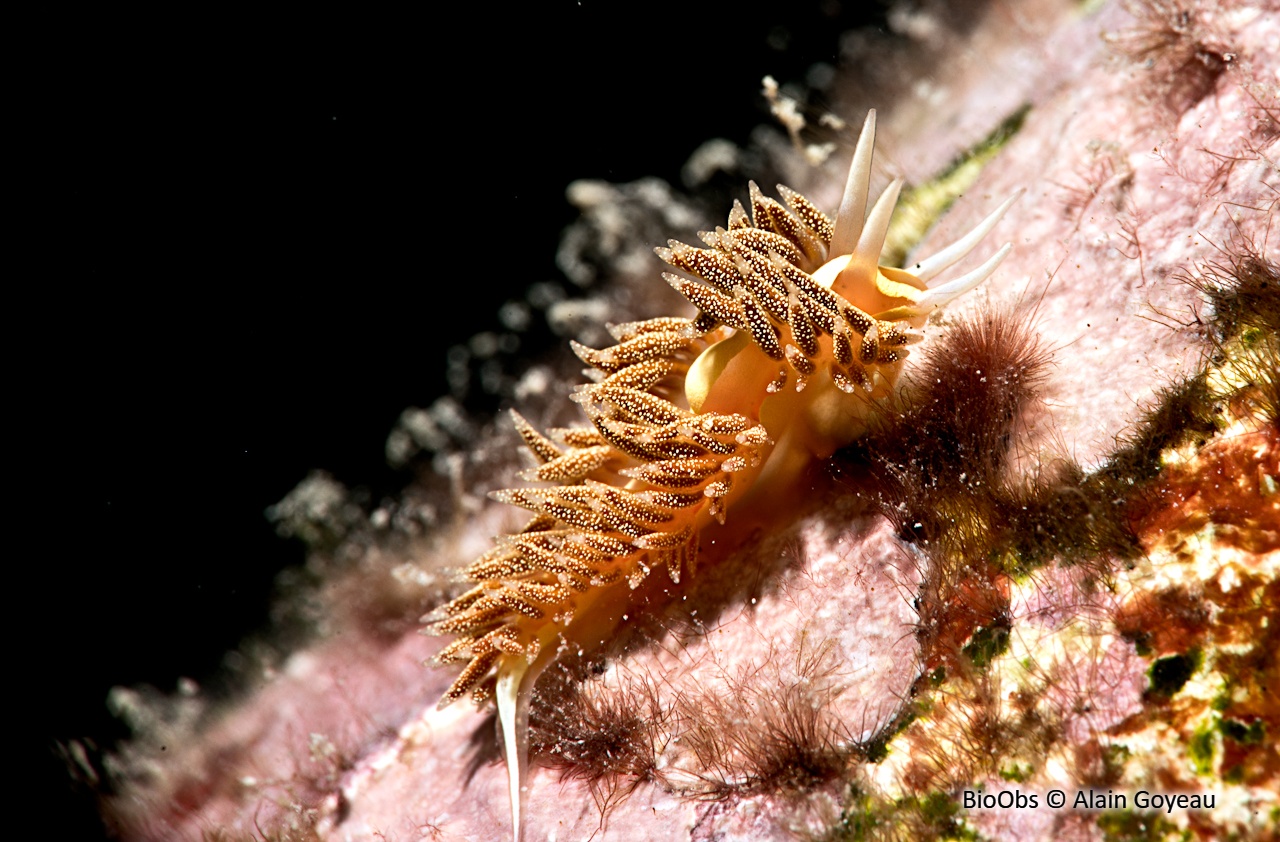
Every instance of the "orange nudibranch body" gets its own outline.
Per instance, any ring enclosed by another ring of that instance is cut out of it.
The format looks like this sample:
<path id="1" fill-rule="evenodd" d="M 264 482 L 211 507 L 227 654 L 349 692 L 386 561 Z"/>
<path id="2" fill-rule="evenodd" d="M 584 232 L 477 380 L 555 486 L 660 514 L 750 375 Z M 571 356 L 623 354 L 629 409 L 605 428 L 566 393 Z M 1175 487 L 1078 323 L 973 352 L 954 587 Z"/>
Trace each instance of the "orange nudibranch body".
<path id="1" fill-rule="evenodd" d="M 506 749 L 515 835 L 521 836 L 521 788 L 526 760 L 528 698 L 536 678 L 566 640 L 592 645 L 611 635 L 631 591 L 653 570 L 664 567 L 675 583 L 696 568 L 699 531 L 745 505 L 754 494 L 785 492 L 814 458 L 824 458 L 864 433 L 872 402 L 890 396 L 909 351 L 930 313 L 983 282 L 1010 251 L 1008 243 L 980 266 L 957 279 L 930 287 L 928 282 L 968 254 L 985 238 L 1014 200 L 1010 198 L 965 237 L 907 271 L 878 265 L 901 182 L 895 180 L 867 210 L 875 121 L 872 110 L 862 129 L 839 211 L 833 221 L 802 196 L 779 185 L 786 207 L 750 185 L 750 214 L 736 202 L 725 228 L 701 234 L 707 249 L 672 242 L 657 254 L 680 273 L 663 276 L 698 309 L 698 317 L 656 319 L 613 327 L 616 345 L 600 350 L 573 345 L 594 376 L 574 394 L 592 425 L 541 433 L 515 414 L 521 436 L 539 464 L 521 476 L 548 485 L 497 492 L 495 498 L 531 511 L 532 519 L 463 571 L 476 586 L 441 609 L 430 630 L 457 637 L 437 655 L 437 661 L 466 663 L 440 704 L 447 704 L 469 692 L 479 703 L 496 696 Z"/>

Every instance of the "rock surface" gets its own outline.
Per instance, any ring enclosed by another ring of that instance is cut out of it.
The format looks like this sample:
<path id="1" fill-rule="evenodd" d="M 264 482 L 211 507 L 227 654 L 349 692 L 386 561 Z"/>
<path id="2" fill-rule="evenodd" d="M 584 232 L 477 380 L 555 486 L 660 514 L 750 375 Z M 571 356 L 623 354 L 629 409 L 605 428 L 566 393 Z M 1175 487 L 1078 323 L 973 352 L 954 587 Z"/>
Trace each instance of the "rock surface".
<path id="1" fill-rule="evenodd" d="M 627 774 L 597 775 L 590 762 L 545 753 L 529 782 L 529 839 L 852 839 L 874 834 L 921 838 L 962 827 L 990 838 L 1094 839 L 1143 819 L 1141 810 L 1073 811 L 1043 806 L 1049 790 L 1216 792 L 1217 808 L 1159 819 L 1197 834 L 1262 834 L 1275 819 L 1277 717 L 1233 671 L 1245 665 L 1275 678 L 1276 662 L 1251 653 L 1250 633 L 1275 635 L 1280 442 L 1271 421 L 1243 411 L 1209 445 L 1186 450 L 1160 478 L 1146 514 L 1129 520 L 1144 553 L 1127 565 L 1108 552 L 1082 565 L 1052 560 L 1022 575 L 995 578 L 1003 614 L 979 617 L 961 638 L 968 662 L 927 642 L 917 602 L 937 561 L 877 512 L 872 491 L 815 475 L 813 498 L 785 522 L 769 524 L 687 584 L 677 620 L 661 582 L 637 592 L 637 622 L 649 603 L 665 606 L 647 637 L 583 684 L 545 702 L 647 710 L 649 756 Z M 1280 12 L 1245 0 L 1192 6 L 1184 18 L 1172 4 L 1105 5 L 1091 11 L 1044 0 L 1030 5 L 992 3 L 969 32 L 953 33 L 921 11 L 909 31 L 938 41 L 931 73 L 893 102 L 866 102 L 864 78 L 849 68 L 834 109 L 848 118 L 870 105 L 880 108 L 882 157 L 915 182 L 927 179 L 1025 105 L 1023 124 L 920 246 L 923 254 L 973 226 L 1002 196 L 1026 191 L 987 242 L 1013 241 L 1015 251 L 981 293 L 967 297 L 943 323 L 1021 300 L 1052 355 L 1042 405 L 1020 429 L 1026 471 L 1066 458 L 1091 471 L 1104 467 L 1170 388 L 1203 369 L 1208 351 L 1204 297 L 1186 278 L 1246 247 L 1275 264 L 1272 223 L 1280 190 Z M 121 763 L 124 787 L 108 806 L 123 839 L 493 840 L 509 834 L 505 766 L 496 761 L 493 716 L 462 704 L 434 709 L 452 674 L 420 666 L 442 643 L 411 632 L 379 633 L 353 612 L 230 707 L 199 719 L 199 730 L 162 756 L 141 740 Z M 391 578 L 416 595 L 446 567 L 466 563 L 515 518 L 496 503 L 486 503 L 415 543 L 370 548 L 345 588 L 389 589 Z M 823 170 L 809 168 L 775 139 L 765 141 L 791 186 L 827 205 L 838 190 L 839 153 Z M 510 483 L 510 433 L 492 433 L 456 477 L 482 476 L 481 490 Z M 1038 794 L 1039 810 L 962 810 L 961 792 Z M 788 754 L 759 735 L 798 711 L 812 745 Z M 1183 684 L 1164 697 L 1152 684 L 1153 662 L 1193 652 Z M 1186 634 L 1150 637 L 1151 608 L 1163 600 L 1182 609 L 1165 615 Z M 998 626 L 1007 637 L 979 660 L 975 635 Z M 614 288 L 659 284 L 657 260 Z M 798 776 L 767 765 L 778 757 L 815 762 Z M 546 752 L 564 750 L 543 732 Z M 1224 511 L 1243 513 L 1226 529 Z"/>

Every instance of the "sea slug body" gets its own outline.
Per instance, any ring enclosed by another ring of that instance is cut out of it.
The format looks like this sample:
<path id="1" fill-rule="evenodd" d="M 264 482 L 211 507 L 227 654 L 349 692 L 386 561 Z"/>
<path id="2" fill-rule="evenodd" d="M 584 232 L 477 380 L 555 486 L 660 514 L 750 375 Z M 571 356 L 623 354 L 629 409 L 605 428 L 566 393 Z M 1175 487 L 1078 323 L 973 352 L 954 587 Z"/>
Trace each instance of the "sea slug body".
<path id="1" fill-rule="evenodd" d="M 429 631 L 457 637 L 437 655 L 437 662 L 466 664 L 441 701 L 442 707 L 470 692 L 478 703 L 496 697 L 507 759 L 515 838 L 521 835 L 521 793 L 526 763 L 528 698 L 540 672 L 555 659 L 561 641 L 600 641 L 611 635 L 628 592 L 659 567 L 676 583 L 696 570 L 700 531 L 750 505 L 753 496 L 782 494 L 814 459 L 826 457 L 863 434 L 874 401 L 890 397 L 904 362 L 931 312 L 982 283 L 1011 250 L 1008 243 L 973 271 L 931 288 L 928 284 L 979 245 L 1015 199 L 1011 197 L 959 241 L 906 270 L 877 265 L 902 182 L 894 181 L 867 211 L 875 126 L 875 111 L 865 120 L 838 212 L 833 221 L 802 196 L 779 185 L 785 206 L 750 184 L 750 212 L 735 202 L 726 227 L 702 234 L 705 249 L 673 241 L 656 253 L 678 272 L 663 277 L 698 309 L 696 318 L 662 318 L 612 327 L 617 344 L 601 351 L 574 344 L 575 353 L 592 368 L 592 380 L 574 393 L 592 425 L 541 433 L 515 412 L 515 425 L 538 464 L 521 476 L 545 486 L 498 491 L 494 498 L 531 511 L 532 519 L 463 570 L 475 586 L 440 609 Z"/>

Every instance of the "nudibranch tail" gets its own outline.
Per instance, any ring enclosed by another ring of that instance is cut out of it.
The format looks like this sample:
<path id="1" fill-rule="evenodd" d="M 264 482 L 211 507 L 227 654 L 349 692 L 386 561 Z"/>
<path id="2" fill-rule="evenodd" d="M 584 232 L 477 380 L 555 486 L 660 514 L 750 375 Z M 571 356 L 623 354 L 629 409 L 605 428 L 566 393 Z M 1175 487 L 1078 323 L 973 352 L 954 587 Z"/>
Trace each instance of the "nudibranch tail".
<path id="1" fill-rule="evenodd" d="M 656 568 L 664 568 L 674 584 L 695 571 L 700 531 L 724 520 L 730 508 L 750 509 L 753 493 L 784 494 L 808 464 L 863 434 L 874 400 L 888 397 L 929 313 L 984 281 L 1011 249 L 1007 244 L 975 270 L 932 288 L 926 283 L 963 258 L 987 236 L 1014 200 L 1006 201 L 966 236 L 909 271 L 877 265 L 901 184 L 897 180 L 867 209 L 875 131 L 874 110 L 863 125 L 837 218 L 833 221 L 800 194 L 778 185 L 786 206 L 749 185 L 749 211 L 736 202 L 724 227 L 701 234 L 705 249 L 673 241 L 656 254 L 677 271 L 662 276 L 698 309 L 697 317 L 655 319 L 610 327 L 617 344 L 599 350 L 572 343 L 592 378 L 573 393 L 591 425 L 541 432 L 513 411 L 517 431 L 537 464 L 520 477 L 546 485 L 497 491 L 492 498 L 530 511 L 531 519 L 462 571 L 475 586 L 439 610 L 430 630 L 457 637 L 435 657 L 439 663 L 466 663 L 440 702 L 442 707 L 468 693 L 480 704 L 496 696 L 509 774 L 513 826 L 521 830 L 529 697 L 540 672 L 569 643 L 596 649 L 614 633 L 630 594 Z"/>
<path id="2" fill-rule="evenodd" d="M 497 680 L 495 693 L 500 727 L 503 735 L 505 760 L 509 771 L 508 780 L 513 833 L 513 839 L 518 842 L 523 838 L 523 824 L 522 820 L 528 753 L 528 692 L 522 688 L 528 673 L 518 662 L 514 667 L 500 673 Z"/>

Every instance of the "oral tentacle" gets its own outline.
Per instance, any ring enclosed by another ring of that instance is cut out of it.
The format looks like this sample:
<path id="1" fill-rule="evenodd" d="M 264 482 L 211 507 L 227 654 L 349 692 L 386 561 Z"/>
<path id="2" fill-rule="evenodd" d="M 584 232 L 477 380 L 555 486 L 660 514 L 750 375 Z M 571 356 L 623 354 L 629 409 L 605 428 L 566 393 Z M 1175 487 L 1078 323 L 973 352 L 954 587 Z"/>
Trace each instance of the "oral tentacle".
<path id="1" fill-rule="evenodd" d="M 1012 251 L 1012 244 L 1006 243 L 991 257 L 977 268 L 959 278 L 923 292 L 912 305 L 905 306 L 885 315 L 892 319 L 910 320 L 926 316 L 964 294 L 974 289 L 986 280 Z"/>
<path id="2" fill-rule="evenodd" d="M 1019 189 L 969 232 L 958 240 L 935 254 L 914 264 L 909 271 L 921 280 L 927 282 L 968 255 L 990 232 L 1025 190 Z"/>
<path id="3" fill-rule="evenodd" d="M 849 298 L 849 293 L 867 283 L 868 279 L 875 277 L 894 208 L 903 183 L 902 179 L 896 179 L 882 193 L 868 215 L 856 246 L 845 267 L 837 277 L 831 288 L 835 292 Z"/>
<path id="4" fill-rule="evenodd" d="M 867 115 L 855 151 L 830 240 L 828 254 L 842 255 L 852 253 L 863 228 L 869 192 L 876 126 L 876 111 L 872 108 Z"/>

